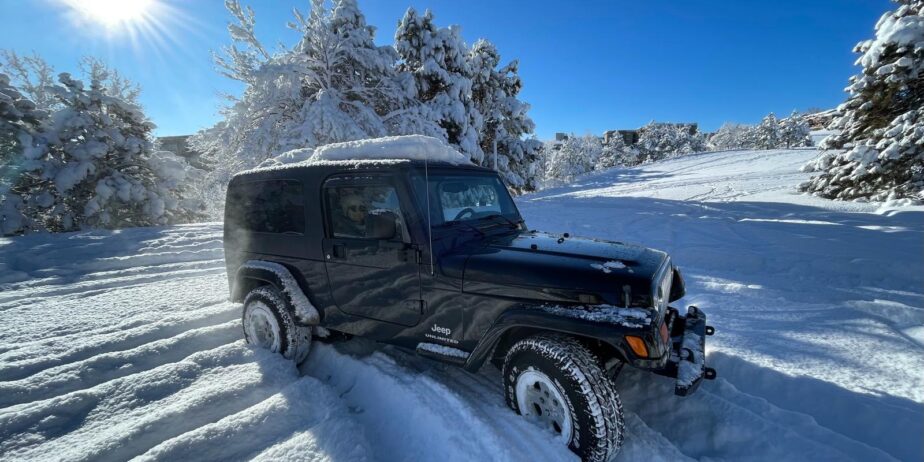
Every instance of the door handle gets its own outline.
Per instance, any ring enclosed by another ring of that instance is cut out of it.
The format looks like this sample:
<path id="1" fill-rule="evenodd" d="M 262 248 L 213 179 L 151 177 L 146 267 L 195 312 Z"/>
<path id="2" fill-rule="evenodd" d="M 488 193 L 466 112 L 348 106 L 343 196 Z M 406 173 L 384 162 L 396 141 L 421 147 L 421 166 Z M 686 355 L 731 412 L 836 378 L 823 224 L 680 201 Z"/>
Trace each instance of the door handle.
<path id="1" fill-rule="evenodd" d="M 347 254 L 346 248 L 344 244 L 334 244 L 332 247 L 332 253 L 335 258 L 346 258 Z"/>

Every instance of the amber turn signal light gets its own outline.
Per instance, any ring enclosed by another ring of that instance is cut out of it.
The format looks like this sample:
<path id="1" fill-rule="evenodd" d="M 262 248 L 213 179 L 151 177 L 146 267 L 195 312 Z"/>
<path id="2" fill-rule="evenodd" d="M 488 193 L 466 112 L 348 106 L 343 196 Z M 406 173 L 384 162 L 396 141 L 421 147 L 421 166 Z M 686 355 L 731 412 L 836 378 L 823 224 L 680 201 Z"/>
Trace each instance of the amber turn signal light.
<path id="1" fill-rule="evenodd" d="M 630 347 L 636 355 L 640 357 L 647 358 L 648 356 L 648 352 L 647 347 L 644 341 L 639 337 L 627 335 L 625 338 Z"/>

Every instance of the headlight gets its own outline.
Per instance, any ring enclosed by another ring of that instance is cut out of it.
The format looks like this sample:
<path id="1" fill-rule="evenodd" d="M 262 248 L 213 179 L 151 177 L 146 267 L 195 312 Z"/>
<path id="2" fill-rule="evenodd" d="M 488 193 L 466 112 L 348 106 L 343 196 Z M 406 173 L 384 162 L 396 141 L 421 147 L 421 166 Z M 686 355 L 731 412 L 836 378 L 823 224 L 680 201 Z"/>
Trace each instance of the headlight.
<path id="1" fill-rule="evenodd" d="M 662 273 L 661 278 L 652 295 L 652 308 L 656 310 L 659 313 L 664 313 L 668 305 L 671 291 L 671 287 L 673 276 L 673 270 L 671 266 L 668 266 L 668 270 Z"/>

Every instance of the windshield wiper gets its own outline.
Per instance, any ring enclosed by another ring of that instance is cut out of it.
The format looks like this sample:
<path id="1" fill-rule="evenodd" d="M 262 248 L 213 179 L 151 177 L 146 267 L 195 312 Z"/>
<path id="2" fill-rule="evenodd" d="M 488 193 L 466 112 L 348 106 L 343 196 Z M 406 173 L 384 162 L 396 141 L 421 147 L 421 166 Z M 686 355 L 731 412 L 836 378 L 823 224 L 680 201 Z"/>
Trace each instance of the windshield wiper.
<path id="1" fill-rule="evenodd" d="M 515 221 L 501 214 L 497 214 L 493 214 L 487 215 L 478 219 L 479 220 L 483 220 L 495 218 L 500 218 L 510 225 L 515 228 L 519 228 L 519 226 L 522 221 L 522 219 Z"/>
<path id="2" fill-rule="evenodd" d="M 446 225 L 453 226 L 459 224 L 463 225 L 476 232 L 479 236 L 483 236 L 486 234 L 482 230 L 470 223 L 466 221 L 462 220 L 452 220 L 444 222 L 441 226 L 448 226 Z"/>

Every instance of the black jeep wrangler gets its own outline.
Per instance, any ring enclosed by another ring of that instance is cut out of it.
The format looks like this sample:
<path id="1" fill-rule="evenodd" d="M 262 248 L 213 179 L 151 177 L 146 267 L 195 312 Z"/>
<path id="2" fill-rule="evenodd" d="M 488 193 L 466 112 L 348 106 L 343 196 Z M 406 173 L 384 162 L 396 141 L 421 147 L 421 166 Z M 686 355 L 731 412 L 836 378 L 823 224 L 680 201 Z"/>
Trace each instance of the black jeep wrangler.
<path id="1" fill-rule="evenodd" d="M 668 304 L 684 296 L 684 279 L 665 252 L 622 243 L 529 231 L 509 193 L 494 170 L 422 160 L 353 160 L 304 163 L 245 172 L 234 177 L 227 192 L 224 245 L 232 301 L 243 302 L 244 336 L 249 343 L 268 348 L 300 363 L 306 358 L 312 337 L 364 337 L 414 350 L 419 354 L 476 371 L 488 360 L 502 369 L 507 405 L 548 428 L 584 460 L 606 461 L 620 449 L 624 433 L 621 403 L 612 381 L 624 364 L 676 379 L 675 394 L 687 395 L 696 390 L 702 380 L 714 378 L 715 371 L 705 366 L 704 341 L 713 331 L 702 312 L 691 306 L 684 315 Z"/>

